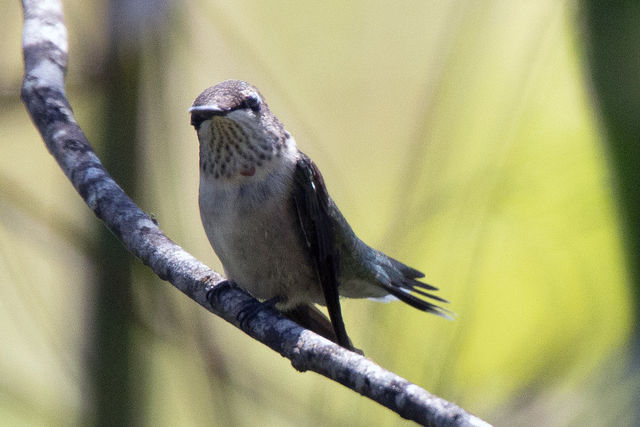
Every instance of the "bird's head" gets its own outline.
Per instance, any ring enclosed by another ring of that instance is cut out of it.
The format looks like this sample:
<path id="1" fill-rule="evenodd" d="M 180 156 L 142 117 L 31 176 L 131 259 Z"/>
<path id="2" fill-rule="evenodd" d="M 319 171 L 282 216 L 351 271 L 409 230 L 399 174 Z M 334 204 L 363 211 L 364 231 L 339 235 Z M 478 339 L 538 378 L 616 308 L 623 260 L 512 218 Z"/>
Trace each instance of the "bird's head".
<path id="1" fill-rule="evenodd" d="M 271 112 L 257 88 L 243 81 L 235 80 L 228 80 L 206 89 L 197 97 L 189 111 L 191 115 L 191 123 L 197 131 L 200 144 L 200 160 L 201 170 L 211 173 L 215 179 L 223 177 L 232 178 L 239 174 L 245 176 L 253 176 L 255 170 L 275 157 L 280 157 L 290 144 L 295 144 L 289 134 L 278 120 Z"/>

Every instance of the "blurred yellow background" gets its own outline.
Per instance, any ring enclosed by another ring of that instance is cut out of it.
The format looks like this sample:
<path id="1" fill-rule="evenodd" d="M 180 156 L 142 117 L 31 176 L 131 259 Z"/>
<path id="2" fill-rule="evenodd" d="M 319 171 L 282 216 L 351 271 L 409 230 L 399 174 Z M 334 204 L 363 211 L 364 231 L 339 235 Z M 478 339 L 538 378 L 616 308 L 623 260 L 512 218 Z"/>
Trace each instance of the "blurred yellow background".
<path id="1" fill-rule="evenodd" d="M 67 93 L 79 123 L 117 180 L 121 168 L 131 174 L 122 184 L 142 209 L 154 216 L 168 236 L 204 262 L 221 271 L 200 224 L 197 202 L 198 171 L 197 140 L 186 111 L 201 90 L 225 79 L 244 79 L 257 86 L 303 150 L 320 166 L 332 196 L 362 240 L 423 271 L 458 315 L 453 323 L 400 305 L 345 299 L 342 307 L 350 337 L 374 362 L 498 425 L 620 425 L 631 421 L 640 388 L 640 374 L 627 368 L 627 350 L 635 320 L 632 288 L 612 174 L 585 57 L 580 5 L 572 1 L 411 1 L 403 2 L 187 1 L 170 4 L 157 0 L 152 9 L 110 19 L 108 2 L 64 1 L 70 48 Z M 7 2 L 1 22 L 0 57 L 0 284 L 0 425 L 36 425 L 107 422 L 109 412 L 96 409 L 105 389 L 96 389 L 96 375 L 125 375 L 122 387 L 105 388 L 128 403 L 128 420 L 144 425 L 410 425 L 389 410 L 316 374 L 295 372 L 289 362 L 202 309 L 125 254 L 126 280 L 131 280 L 126 358 L 112 374 L 96 373 L 93 363 L 103 355 L 95 320 L 108 287 L 97 291 L 103 269 L 119 265 L 100 249 L 102 227 L 70 185 L 43 144 L 19 99 L 22 71 L 20 36 L 22 15 L 18 2 Z M 108 88 L 114 48 L 135 64 L 135 90 L 119 98 Z M 122 101 L 133 105 L 134 131 L 117 138 L 108 130 Z M 115 24 L 126 36 L 109 41 Z"/>

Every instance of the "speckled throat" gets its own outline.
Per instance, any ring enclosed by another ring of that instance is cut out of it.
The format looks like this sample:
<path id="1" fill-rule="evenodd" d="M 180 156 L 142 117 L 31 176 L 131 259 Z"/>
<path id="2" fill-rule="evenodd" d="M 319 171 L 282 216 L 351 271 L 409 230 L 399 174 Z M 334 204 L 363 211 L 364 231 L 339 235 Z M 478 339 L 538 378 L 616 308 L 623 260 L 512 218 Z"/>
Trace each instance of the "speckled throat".
<path id="1" fill-rule="evenodd" d="M 201 144 L 200 151 L 200 165 L 201 171 L 208 173 L 215 179 L 226 178 L 231 178 L 237 175 L 248 176 L 253 176 L 257 168 L 262 167 L 264 163 L 269 161 L 275 156 L 280 156 L 283 145 L 269 141 L 263 136 L 252 134 L 251 126 L 244 126 L 236 121 L 224 116 L 215 116 L 209 122 L 211 137 L 208 144 Z"/>

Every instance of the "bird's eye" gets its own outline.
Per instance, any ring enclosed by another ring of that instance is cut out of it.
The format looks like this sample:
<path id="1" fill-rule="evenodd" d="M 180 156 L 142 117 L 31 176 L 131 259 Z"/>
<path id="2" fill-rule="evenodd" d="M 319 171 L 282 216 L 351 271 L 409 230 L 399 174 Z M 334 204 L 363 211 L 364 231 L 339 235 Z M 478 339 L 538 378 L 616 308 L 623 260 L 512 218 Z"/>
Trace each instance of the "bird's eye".
<path id="1" fill-rule="evenodd" d="M 248 108 L 256 112 L 260 110 L 261 106 L 261 101 L 258 95 L 256 94 L 251 94 L 246 97 L 243 101 L 243 107 Z"/>

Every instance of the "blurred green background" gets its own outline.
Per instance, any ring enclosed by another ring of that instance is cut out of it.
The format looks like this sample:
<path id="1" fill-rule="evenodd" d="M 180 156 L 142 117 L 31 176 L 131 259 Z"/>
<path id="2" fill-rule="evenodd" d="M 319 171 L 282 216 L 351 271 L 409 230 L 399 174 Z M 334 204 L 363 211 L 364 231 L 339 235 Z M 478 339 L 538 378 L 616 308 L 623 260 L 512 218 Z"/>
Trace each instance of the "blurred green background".
<path id="1" fill-rule="evenodd" d="M 202 89 L 226 79 L 244 79 L 258 86 L 271 107 L 322 170 L 332 195 L 362 240 L 425 272 L 458 315 L 453 323 L 400 305 L 345 299 L 342 310 L 353 342 L 378 364 L 498 425 L 634 425 L 640 421 L 636 407 L 640 396 L 638 305 L 640 97 L 640 7 L 633 1 L 618 9 L 591 1 L 411 1 L 403 2 L 189 1 L 108 2 L 64 1 L 70 45 L 67 91 L 78 121 L 114 177 L 144 210 L 154 215 L 167 235 L 210 266 L 221 270 L 201 227 L 197 205 L 197 140 L 186 110 Z M 85 206 L 45 148 L 18 97 L 22 74 L 20 4 L 6 1 L 1 18 L 0 61 L 0 425 L 134 424 L 153 425 L 411 425 L 390 411 L 314 373 L 296 373 L 288 361 L 197 306 L 126 253 Z"/>

